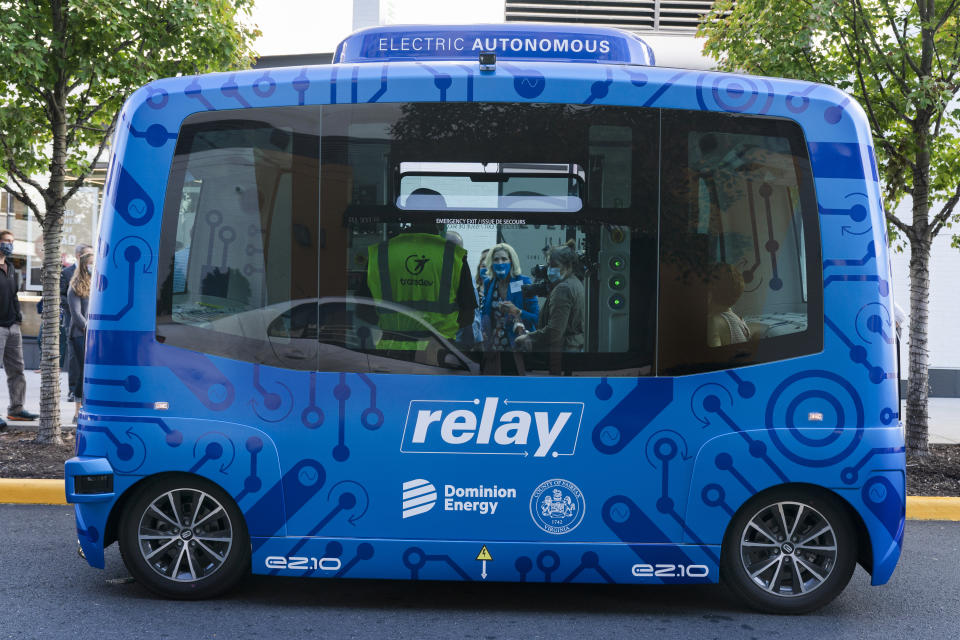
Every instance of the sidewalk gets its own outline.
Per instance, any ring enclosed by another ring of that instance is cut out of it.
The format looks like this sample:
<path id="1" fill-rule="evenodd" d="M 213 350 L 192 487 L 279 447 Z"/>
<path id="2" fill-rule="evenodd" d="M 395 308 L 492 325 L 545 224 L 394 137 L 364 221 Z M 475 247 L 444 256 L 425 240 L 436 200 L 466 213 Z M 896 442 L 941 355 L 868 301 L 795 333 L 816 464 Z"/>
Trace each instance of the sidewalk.
<path id="1" fill-rule="evenodd" d="M 935 444 L 960 444 L 960 398 L 929 398 L 929 442 Z M 40 388 L 40 374 L 33 371 L 24 371 L 27 382 L 25 409 L 39 414 Z M 72 418 L 74 414 L 74 404 L 66 401 L 67 393 L 67 372 L 61 372 L 61 423 L 63 427 L 72 428 Z M 20 429 L 37 429 L 37 422 L 11 422 L 10 426 Z M 6 411 L 6 391 L 5 382 L 0 382 L 0 405 L 0 409 Z M 905 401 L 901 408 L 901 415 L 905 415 Z"/>
<path id="2" fill-rule="evenodd" d="M 39 414 L 41 393 L 40 388 L 40 374 L 33 371 L 25 371 L 26 383 L 26 391 L 24 405 L 25 409 L 31 412 Z M 74 403 L 65 401 L 68 393 L 67 386 L 67 372 L 60 372 L 60 414 L 61 428 L 73 429 L 72 419 L 75 412 Z M 0 409 L 5 417 L 8 406 L 8 395 L 4 376 L 0 376 Z M 29 422 L 15 422 L 7 420 L 9 428 L 24 430 L 36 430 L 39 426 L 37 421 Z"/>

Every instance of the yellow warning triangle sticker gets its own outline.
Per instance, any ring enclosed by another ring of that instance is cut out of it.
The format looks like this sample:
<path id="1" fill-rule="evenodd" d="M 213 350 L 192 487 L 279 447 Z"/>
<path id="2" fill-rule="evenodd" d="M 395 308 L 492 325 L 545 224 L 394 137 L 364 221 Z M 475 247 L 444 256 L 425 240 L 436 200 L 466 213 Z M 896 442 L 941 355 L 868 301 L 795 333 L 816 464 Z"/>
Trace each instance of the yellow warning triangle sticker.
<path id="1" fill-rule="evenodd" d="M 477 561 L 492 561 L 493 559 L 485 544 L 483 545 L 481 550 L 476 558 Z"/>

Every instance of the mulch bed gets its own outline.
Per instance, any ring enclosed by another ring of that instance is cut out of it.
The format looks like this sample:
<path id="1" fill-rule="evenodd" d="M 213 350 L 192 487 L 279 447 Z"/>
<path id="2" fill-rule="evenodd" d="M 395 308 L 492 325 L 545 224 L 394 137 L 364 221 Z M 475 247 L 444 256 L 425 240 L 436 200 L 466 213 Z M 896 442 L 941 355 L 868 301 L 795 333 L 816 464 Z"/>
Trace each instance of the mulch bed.
<path id="1" fill-rule="evenodd" d="M 8 427 L 8 431 L 0 432 L 0 478 L 47 478 L 62 479 L 64 475 L 64 462 L 74 456 L 75 442 L 73 430 L 62 430 L 64 444 L 55 446 L 37 444 L 33 442 L 37 432 L 31 431 L 19 431 Z"/>
<path id="2" fill-rule="evenodd" d="M 0 478 L 63 478 L 63 462 L 74 455 L 74 430 L 63 430 L 64 444 L 58 446 L 34 444 L 35 432 L 10 430 L 0 433 Z M 960 445 L 930 444 L 930 456 L 923 460 L 910 458 L 907 463 L 907 495 L 944 496 L 960 496 Z"/>
<path id="3" fill-rule="evenodd" d="M 948 444 L 929 444 L 930 455 L 924 459 L 908 458 L 907 463 L 907 495 L 935 496 L 960 496 L 960 445 Z"/>

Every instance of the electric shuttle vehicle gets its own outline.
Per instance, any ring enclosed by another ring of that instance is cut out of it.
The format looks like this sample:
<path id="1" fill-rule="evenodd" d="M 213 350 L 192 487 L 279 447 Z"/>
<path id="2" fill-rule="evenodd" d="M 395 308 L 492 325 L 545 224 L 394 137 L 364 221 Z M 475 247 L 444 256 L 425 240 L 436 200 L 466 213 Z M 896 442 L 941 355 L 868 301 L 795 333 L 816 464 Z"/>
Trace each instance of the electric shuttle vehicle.
<path id="1" fill-rule="evenodd" d="M 75 507 L 80 550 L 91 566 L 104 568 L 104 547 L 117 542 L 130 573 L 149 590 L 174 599 L 220 595 L 248 573 L 311 577 L 642 584 L 726 583 L 752 607 L 783 614 L 809 611 L 835 598 L 860 563 L 878 586 L 888 581 L 900 556 L 905 514 L 904 440 L 900 421 L 887 241 L 875 158 L 866 115 L 850 96 L 834 88 L 800 81 L 657 67 L 652 49 L 634 35 L 609 28 L 511 24 L 470 26 L 388 26 L 359 31 L 341 42 L 330 65 L 185 76 L 154 81 L 131 96 L 119 119 L 100 220 L 76 455 L 66 463 L 66 494 Z M 483 250 L 511 246 L 509 291 L 501 292 Z M 505 294 L 529 313 L 510 327 Z"/>

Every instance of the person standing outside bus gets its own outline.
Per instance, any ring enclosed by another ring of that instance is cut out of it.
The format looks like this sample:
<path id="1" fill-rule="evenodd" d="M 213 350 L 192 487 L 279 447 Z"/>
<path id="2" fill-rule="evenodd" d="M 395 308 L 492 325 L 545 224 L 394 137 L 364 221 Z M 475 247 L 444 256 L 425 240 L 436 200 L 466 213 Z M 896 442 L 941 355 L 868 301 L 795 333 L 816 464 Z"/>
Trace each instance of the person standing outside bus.
<path id="1" fill-rule="evenodd" d="M 80 242 L 74 247 L 75 263 L 62 269 L 60 283 L 60 292 L 62 317 L 61 328 L 61 369 L 65 363 L 68 374 L 68 401 L 74 401 L 73 390 L 77 383 L 76 365 L 71 357 L 69 342 L 71 315 L 69 310 L 68 291 L 71 280 L 76 271 L 82 255 L 93 250 L 91 246 Z"/>
<path id="2" fill-rule="evenodd" d="M 83 367 L 85 355 L 85 338 L 87 322 L 87 317 L 92 275 L 94 267 L 94 255 L 93 251 L 87 251 L 79 258 L 68 288 L 68 302 L 71 316 L 70 325 L 69 341 L 71 350 L 71 361 L 77 369 L 77 374 L 71 390 L 76 404 L 76 411 L 72 422 L 77 423 L 79 412 L 82 406 L 83 374 Z"/>
<path id="3" fill-rule="evenodd" d="M 6 373 L 9 396 L 7 419 L 14 421 L 29 421 L 36 420 L 38 415 L 25 410 L 23 406 L 26 386 L 20 326 L 22 319 L 18 296 L 19 286 L 19 275 L 14 266 L 8 259 L 13 252 L 14 234 L 8 230 L 0 230 L 0 351 L 3 357 L 3 367 Z M 5 421 L 0 418 L 0 430 L 4 430 L 7 426 Z"/>

